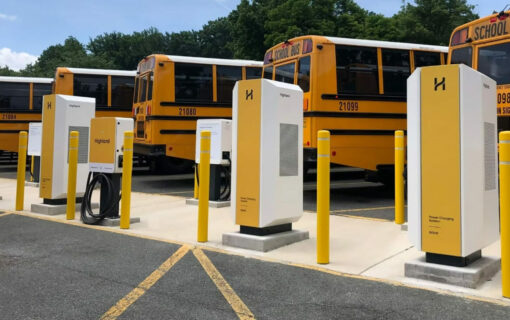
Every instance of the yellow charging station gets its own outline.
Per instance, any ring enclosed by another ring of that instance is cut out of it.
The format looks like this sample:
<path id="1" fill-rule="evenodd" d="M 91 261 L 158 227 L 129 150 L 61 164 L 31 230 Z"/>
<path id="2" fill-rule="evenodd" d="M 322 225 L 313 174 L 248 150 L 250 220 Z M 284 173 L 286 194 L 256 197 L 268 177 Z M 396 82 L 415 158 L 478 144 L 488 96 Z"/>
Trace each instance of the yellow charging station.
<path id="1" fill-rule="evenodd" d="M 46 95 L 43 99 L 42 124 L 41 164 L 40 181 L 40 195 L 44 200 L 44 204 L 65 204 L 66 200 L 68 175 L 68 159 L 69 137 L 71 131 L 78 131 L 80 135 L 80 142 L 78 150 L 77 186 L 76 191 L 77 196 L 82 196 L 85 190 L 85 183 L 88 172 L 88 161 L 89 145 L 88 141 L 90 121 L 95 115 L 95 99 L 90 98 L 62 95 Z"/>
<path id="2" fill-rule="evenodd" d="M 90 123 L 90 145 L 89 166 L 90 172 L 87 180 L 86 187 L 81 208 L 81 217 L 83 222 L 90 224 L 95 224 L 106 218 L 116 220 L 119 218 L 119 205 L 121 186 L 121 178 L 123 167 L 123 154 L 124 132 L 133 130 L 134 122 L 132 118 L 106 117 L 100 118 L 93 118 Z M 93 213 L 91 206 L 91 199 L 92 193 L 98 183 L 101 187 L 99 213 Z"/>
<path id="3" fill-rule="evenodd" d="M 303 154 L 302 148 L 303 116 L 302 107 L 303 91 L 297 86 L 264 79 L 238 81 L 233 92 L 232 157 L 232 212 L 235 223 L 241 226 L 241 232 L 262 235 L 291 230 L 291 224 L 302 216 L 303 208 Z"/>
<path id="4" fill-rule="evenodd" d="M 426 252 L 426 261 L 457 266 L 464 266 L 481 257 L 481 249 L 499 239 L 498 206 L 497 153 L 496 136 L 497 129 L 496 98 L 496 82 L 484 75 L 464 65 L 449 65 L 418 68 L 408 80 L 408 224 L 410 241 L 420 250 Z"/>

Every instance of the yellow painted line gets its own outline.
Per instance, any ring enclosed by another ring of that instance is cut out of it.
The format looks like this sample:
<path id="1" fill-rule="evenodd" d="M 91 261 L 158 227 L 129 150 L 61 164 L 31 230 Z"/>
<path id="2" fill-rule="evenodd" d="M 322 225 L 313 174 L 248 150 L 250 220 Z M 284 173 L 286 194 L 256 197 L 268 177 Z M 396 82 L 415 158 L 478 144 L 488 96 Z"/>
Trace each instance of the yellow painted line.
<path id="1" fill-rule="evenodd" d="M 202 250 L 196 248 L 193 249 L 193 253 L 211 279 L 220 291 L 231 306 L 237 315 L 241 320 L 248 319 L 255 319 L 254 315 L 239 297 L 219 272 Z"/>
<path id="2" fill-rule="evenodd" d="M 354 212 L 370 211 L 383 210 L 390 209 L 394 209 L 394 206 L 386 206 L 384 207 L 379 207 L 363 208 L 347 209 L 335 210 L 329 211 L 332 213 Z"/>
<path id="3" fill-rule="evenodd" d="M 4 212 L 0 214 L 0 217 L 4 217 L 12 214 L 12 212 L 4 211 L 5 210 L 0 210 L 0 211 Z"/>
<path id="4" fill-rule="evenodd" d="M 337 276 L 359 279 L 405 287 L 439 293 L 445 295 L 454 296 L 475 301 L 479 301 L 504 306 L 510 306 L 510 301 L 507 299 L 489 298 L 463 293 L 449 291 L 441 289 L 416 286 L 398 281 L 353 274 L 345 273 L 328 269 L 318 266 L 295 263 L 258 256 L 253 255 L 248 257 L 257 260 L 291 266 L 312 270 Z M 73 225 L 79 227 L 99 230 L 138 238 L 173 244 L 184 245 L 190 244 L 180 241 L 170 240 L 156 237 L 132 233 L 132 231 L 116 229 L 109 227 L 96 226 L 92 225 L 87 225 L 77 221 L 70 221 L 56 218 L 46 217 L 26 212 L 14 212 L 7 210 L 2 211 L 13 215 L 17 215 L 65 224 Z M 247 257 L 245 253 L 241 253 L 233 252 L 218 248 L 208 247 L 201 245 L 194 246 L 202 250 L 243 257 Z"/>
<path id="5" fill-rule="evenodd" d="M 107 320 L 116 319 L 121 315 L 148 290 L 159 280 L 190 250 L 190 246 L 181 246 L 175 253 L 164 262 L 135 288 L 129 293 L 116 303 L 117 304 L 109 309 L 101 318 Z"/>
<path id="6" fill-rule="evenodd" d="M 379 218 L 367 217 L 351 215 L 341 214 L 334 214 L 332 215 L 343 217 L 356 219 L 372 221 L 381 222 L 393 222 L 392 220 L 388 220 Z"/>

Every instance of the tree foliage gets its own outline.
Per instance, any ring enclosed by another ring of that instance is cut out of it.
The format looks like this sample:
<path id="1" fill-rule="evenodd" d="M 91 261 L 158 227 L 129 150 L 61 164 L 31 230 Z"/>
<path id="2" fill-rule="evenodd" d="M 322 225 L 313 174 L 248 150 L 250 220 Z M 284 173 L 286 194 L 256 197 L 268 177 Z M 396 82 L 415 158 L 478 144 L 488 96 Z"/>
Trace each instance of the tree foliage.
<path id="1" fill-rule="evenodd" d="M 366 39 L 409 42 L 440 45 L 447 45 L 452 31 L 455 27 L 479 17 L 473 12 L 474 6 L 467 3 L 467 0 L 424 0 L 404 1 L 398 13 L 390 18 L 361 8 L 354 0 L 241 0 L 238 6 L 227 16 L 210 21 L 197 31 L 193 30 L 170 33 L 151 28 L 130 34 L 125 34 L 117 32 L 105 33 L 92 39 L 85 45 L 73 37 L 68 37 L 63 44 L 53 45 L 44 50 L 36 62 L 17 72 L 6 67 L 0 68 L 0 75 L 53 76 L 57 66 L 122 69 L 132 71 L 143 57 L 155 53 L 179 55 L 262 60 L 265 52 L 269 47 L 293 37 L 310 34 Z"/>

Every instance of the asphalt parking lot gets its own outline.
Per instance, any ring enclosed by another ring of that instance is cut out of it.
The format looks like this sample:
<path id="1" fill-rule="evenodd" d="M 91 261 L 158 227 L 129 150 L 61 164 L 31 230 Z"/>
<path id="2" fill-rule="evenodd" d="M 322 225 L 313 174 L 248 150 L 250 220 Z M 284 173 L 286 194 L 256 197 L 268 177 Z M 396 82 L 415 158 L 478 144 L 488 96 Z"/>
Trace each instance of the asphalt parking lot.
<path id="1" fill-rule="evenodd" d="M 239 256 L 197 247 L 150 240 L 95 228 L 85 227 L 14 214 L 0 214 L 0 311 L 3 319 L 179 319 L 297 319 L 509 319 L 510 308 L 496 304 L 367 279 Z"/>

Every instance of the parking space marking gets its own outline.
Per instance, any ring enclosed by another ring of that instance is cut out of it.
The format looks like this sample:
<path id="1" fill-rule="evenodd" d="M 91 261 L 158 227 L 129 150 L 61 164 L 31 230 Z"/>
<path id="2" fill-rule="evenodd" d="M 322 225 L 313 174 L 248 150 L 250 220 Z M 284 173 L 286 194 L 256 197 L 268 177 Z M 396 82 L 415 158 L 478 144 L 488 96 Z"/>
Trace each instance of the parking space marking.
<path id="1" fill-rule="evenodd" d="M 253 255 L 249 255 L 249 258 L 267 262 L 290 266 L 306 269 L 337 276 L 383 283 L 396 286 L 400 286 L 427 291 L 436 292 L 445 295 L 458 297 L 475 301 L 485 302 L 503 306 L 510 306 L 510 299 L 500 298 L 485 297 L 459 292 L 455 292 L 444 289 L 421 286 L 400 281 L 374 277 L 365 275 L 359 275 L 337 271 L 316 265 L 309 265 L 300 263 L 284 261 L 268 257 Z M 143 239 L 156 241 L 184 246 L 189 244 L 180 241 L 172 240 L 129 232 L 123 229 L 112 229 L 108 227 L 84 224 L 78 221 L 73 221 L 63 220 L 53 217 L 48 217 L 28 212 L 19 212 L 4 210 L 6 213 L 42 220 L 65 224 L 83 228 L 87 228 Z M 215 252 L 228 255 L 241 256 L 246 257 L 246 253 L 238 253 L 234 251 L 230 251 L 223 249 L 205 246 L 200 246 L 200 249 L 207 251 Z M 313 211 L 305 211 L 307 212 L 316 213 Z"/>
<path id="2" fill-rule="evenodd" d="M 389 209 L 393 209 L 396 207 L 392 206 L 386 206 L 384 207 L 380 207 L 362 208 L 347 209 L 333 210 L 329 212 L 332 213 L 343 213 L 354 212 L 369 211 L 382 210 Z"/>
<path id="3" fill-rule="evenodd" d="M 255 319 L 254 315 L 239 297 L 232 288 L 205 254 L 202 250 L 198 248 L 194 248 L 192 252 L 198 260 L 206 272 L 217 287 L 231 306 L 237 315 L 241 320 L 250 319 Z"/>
<path id="4" fill-rule="evenodd" d="M 100 319 L 111 320 L 116 319 L 122 314 L 148 290 L 170 270 L 179 260 L 185 256 L 190 249 L 188 245 L 183 245 L 171 256 L 164 262 L 135 288 L 120 300 L 103 315 Z"/>
<path id="5" fill-rule="evenodd" d="M 10 212 L 4 211 L 0 211 L 0 217 L 2 217 L 7 216 L 13 214 Z"/>

